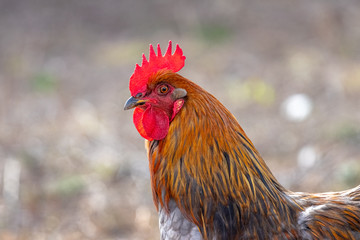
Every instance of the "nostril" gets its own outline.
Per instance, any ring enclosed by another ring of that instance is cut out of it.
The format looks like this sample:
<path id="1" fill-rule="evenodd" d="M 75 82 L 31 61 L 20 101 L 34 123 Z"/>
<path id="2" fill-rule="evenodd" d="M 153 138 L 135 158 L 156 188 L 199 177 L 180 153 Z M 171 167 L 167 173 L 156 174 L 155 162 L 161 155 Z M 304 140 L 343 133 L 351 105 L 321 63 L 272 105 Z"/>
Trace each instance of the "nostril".
<path id="1" fill-rule="evenodd" d="M 141 93 L 139 93 L 135 95 L 135 98 L 140 98 L 144 95 Z"/>

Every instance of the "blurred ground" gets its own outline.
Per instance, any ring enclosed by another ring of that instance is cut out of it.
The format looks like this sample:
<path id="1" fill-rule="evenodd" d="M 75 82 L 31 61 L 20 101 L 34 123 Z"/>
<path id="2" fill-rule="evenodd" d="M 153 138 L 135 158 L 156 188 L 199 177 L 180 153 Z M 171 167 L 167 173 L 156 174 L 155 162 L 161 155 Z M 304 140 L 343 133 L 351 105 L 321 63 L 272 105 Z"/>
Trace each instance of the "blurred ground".
<path id="1" fill-rule="evenodd" d="M 119 1 L 113 0 L 98 1 L 92 0 L 63 1 L 49 0 L 0 0 L 0 240 L 19 239 L 158 239 L 157 216 L 152 202 L 147 161 L 143 141 L 132 124 L 132 113 L 122 111 L 123 105 L 129 96 L 128 81 L 136 63 L 141 61 L 141 52 L 148 53 L 148 44 L 160 43 L 165 48 L 169 39 L 181 45 L 187 58 L 186 65 L 181 74 L 199 84 L 216 96 L 232 111 L 282 184 L 294 191 L 333 191 L 352 187 L 360 183 L 360 2 L 356 0 L 340 1 L 330 0 L 292 1 L 278 0 L 176 1 L 154 0 Z M 289 97 L 296 94 L 306 99 L 290 104 Z M 300 117 L 290 117 L 295 108 L 295 114 L 300 113 Z"/>

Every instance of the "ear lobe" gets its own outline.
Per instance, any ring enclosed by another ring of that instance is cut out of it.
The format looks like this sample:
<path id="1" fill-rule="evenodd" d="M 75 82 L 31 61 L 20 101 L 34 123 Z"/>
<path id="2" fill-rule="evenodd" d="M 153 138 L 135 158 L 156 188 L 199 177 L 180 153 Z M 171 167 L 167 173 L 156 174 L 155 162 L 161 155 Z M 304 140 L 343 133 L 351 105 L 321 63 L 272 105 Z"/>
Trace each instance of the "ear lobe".
<path id="1" fill-rule="evenodd" d="M 173 107 L 173 113 L 171 118 L 171 122 L 173 119 L 180 110 L 182 107 L 184 103 L 184 99 L 179 99 L 175 101 Z"/>
<path id="2" fill-rule="evenodd" d="M 175 100 L 181 98 L 185 97 L 187 95 L 187 91 L 184 89 L 180 88 L 176 88 L 172 93 L 171 97 Z"/>

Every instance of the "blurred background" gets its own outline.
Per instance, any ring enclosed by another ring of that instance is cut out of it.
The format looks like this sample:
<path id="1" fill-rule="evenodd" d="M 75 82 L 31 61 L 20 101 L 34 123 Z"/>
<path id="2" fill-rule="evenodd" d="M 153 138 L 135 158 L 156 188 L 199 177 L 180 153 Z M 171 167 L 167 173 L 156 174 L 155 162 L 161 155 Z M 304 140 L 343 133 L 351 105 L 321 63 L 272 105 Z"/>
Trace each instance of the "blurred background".
<path id="1" fill-rule="evenodd" d="M 73 0 L 0 0 L 0 240 L 27 239 L 43 240 L 102 239 L 159 239 L 158 218 L 152 202 L 147 159 L 143 141 L 132 124 L 132 111 L 123 112 L 123 104 L 129 96 L 128 81 L 136 63 L 141 63 L 141 53 L 148 53 L 149 44 L 160 43 L 164 51 L 169 40 L 180 44 L 187 58 L 185 66 L 180 73 L 211 92 L 235 115 L 278 179 L 286 187 L 294 191 L 335 191 L 360 185 L 360 2 L 356 0 L 305 0 L 301 1 L 275 0 L 212 0 L 186 1 L 164 0 Z"/>

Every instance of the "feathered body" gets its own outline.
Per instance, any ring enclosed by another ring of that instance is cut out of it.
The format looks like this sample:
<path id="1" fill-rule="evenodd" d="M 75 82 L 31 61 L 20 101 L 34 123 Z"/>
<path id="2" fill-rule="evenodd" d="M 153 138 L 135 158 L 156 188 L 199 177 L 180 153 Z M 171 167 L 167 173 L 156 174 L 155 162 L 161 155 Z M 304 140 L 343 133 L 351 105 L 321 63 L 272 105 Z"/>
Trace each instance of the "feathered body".
<path id="1" fill-rule="evenodd" d="M 146 80 L 146 89 L 141 98 L 141 104 L 134 104 L 144 112 L 159 113 L 160 109 L 166 109 L 160 115 L 168 116 L 168 124 L 166 134 L 162 139 L 153 139 L 153 136 L 159 136 L 158 132 L 162 132 L 151 125 L 151 128 L 146 126 L 146 120 L 153 117 L 134 117 L 134 122 L 141 134 L 148 139 L 147 146 L 154 202 L 160 214 L 160 227 L 162 239 L 356 239 L 360 239 L 360 186 L 348 191 L 337 193 L 311 194 L 290 192 L 279 184 L 233 115 L 213 96 L 197 85 L 168 68 L 164 68 L 152 73 Z M 162 95 L 154 100 L 152 106 L 148 104 L 152 92 L 164 85 L 168 86 L 169 96 L 173 96 L 168 108 L 165 99 L 160 106 L 159 102 L 167 95 Z M 183 94 L 174 94 L 179 91 Z"/>

